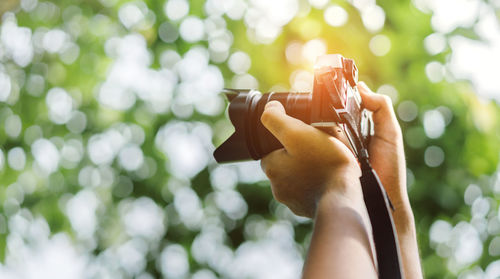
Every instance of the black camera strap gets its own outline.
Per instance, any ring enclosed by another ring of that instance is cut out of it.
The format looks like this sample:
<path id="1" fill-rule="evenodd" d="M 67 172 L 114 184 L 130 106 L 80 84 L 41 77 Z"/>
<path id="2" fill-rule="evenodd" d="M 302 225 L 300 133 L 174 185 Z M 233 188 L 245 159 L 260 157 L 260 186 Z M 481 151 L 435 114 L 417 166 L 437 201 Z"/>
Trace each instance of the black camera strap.
<path id="1" fill-rule="evenodd" d="M 392 216 L 391 210 L 396 210 L 393 206 L 378 176 L 369 161 L 369 155 L 366 147 L 369 145 L 369 138 L 363 140 L 358 132 L 359 130 L 352 116 L 347 113 L 342 113 L 341 118 L 346 125 L 347 131 L 361 140 L 350 142 L 357 155 L 361 168 L 362 173 L 360 180 L 365 204 L 370 220 L 375 248 L 378 273 L 380 279 L 395 279 L 404 278 L 402 270 L 402 266 L 396 230 Z"/>
<path id="2" fill-rule="evenodd" d="M 360 178 L 365 204 L 367 209 L 372 227 L 372 231 L 375 247 L 379 278 L 383 279 L 390 278 L 404 278 L 402 271 L 402 267 L 400 253 L 396 231 L 391 212 L 389 211 L 394 210 L 385 190 L 376 173 L 371 166 L 366 156 L 362 156 L 359 160 L 361 165 L 362 174 Z"/>

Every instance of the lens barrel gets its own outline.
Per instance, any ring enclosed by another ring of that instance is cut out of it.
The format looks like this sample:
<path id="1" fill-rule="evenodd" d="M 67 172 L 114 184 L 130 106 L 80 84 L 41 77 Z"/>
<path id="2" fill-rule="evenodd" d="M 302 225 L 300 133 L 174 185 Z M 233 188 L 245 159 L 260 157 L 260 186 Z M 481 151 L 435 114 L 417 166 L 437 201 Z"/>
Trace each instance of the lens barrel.
<path id="1" fill-rule="evenodd" d="M 302 121 L 307 124 L 311 124 L 311 114 L 312 94 L 308 93 L 288 93 L 286 92 L 261 94 L 260 92 L 253 90 L 248 91 L 234 91 L 228 92 L 228 97 L 231 101 L 228 112 L 231 120 L 235 128 L 235 133 L 214 152 L 214 156 L 218 163 L 224 162 L 245 160 L 252 159 L 257 160 L 273 151 L 283 147 L 281 143 L 263 126 L 260 120 L 262 114 L 267 103 L 274 100 L 280 102 L 284 107 L 287 114 Z"/>
<path id="2" fill-rule="evenodd" d="M 225 93 L 230 101 L 228 112 L 230 119 L 236 131 L 214 151 L 214 157 L 220 163 L 246 160 L 251 159 L 257 160 L 271 152 L 282 147 L 281 143 L 263 126 L 260 120 L 266 104 L 273 100 L 279 101 L 284 107 L 287 114 L 304 122 L 318 128 L 334 127 L 341 123 L 353 151 L 358 156 L 364 154 L 358 154 L 368 143 L 372 134 L 373 121 L 371 115 L 365 109 L 356 86 L 358 79 L 358 70 L 353 60 L 345 58 L 339 54 L 332 54 L 319 57 L 314 70 L 314 76 L 313 93 L 286 93 L 288 92 L 262 94 L 255 90 L 244 90 L 226 89 Z"/>

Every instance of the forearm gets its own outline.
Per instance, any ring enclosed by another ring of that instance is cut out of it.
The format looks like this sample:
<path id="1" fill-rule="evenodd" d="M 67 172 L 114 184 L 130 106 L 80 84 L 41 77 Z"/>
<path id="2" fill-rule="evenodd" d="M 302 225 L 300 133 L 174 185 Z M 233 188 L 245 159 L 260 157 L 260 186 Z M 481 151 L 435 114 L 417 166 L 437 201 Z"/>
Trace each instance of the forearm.
<path id="1" fill-rule="evenodd" d="M 364 83 L 360 82 L 358 88 L 364 103 L 365 107 L 373 112 L 373 118 L 375 129 L 375 134 L 371 139 L 369 149 L 370 161 L 380 178 L 395 209 L 393 216 L 398 236 L 399 243 L 402 254 L 402 259 L 405 277 L 410 279 L 415 278 L 422 278 L 422 274 L 416 238 L 415 223 L 413 215 L 408 198 L 406 182 L 406 166 L 403 139 L 401 129 L 393 109 L 392 103 L 388 97 L 374 93 Z"/>
<path id="2" fill-rule="evenodd" d="M 416 233 L 414 217 L 409 202 L 407 202 L 396 207 L 396 209 L 393 213 L 393 217 L 396 227 L 403 265 L 405 278 L 410 279 L 423 278 L 421 267 L 418 247 Z"/>
<path id="3" fill-rule="evenodd" d="M 356 202 L 339 195 L 330 195 L 327 197 L 323 197 L 320 201 L 316 212 L 314 230 L 310 246 L 303 273 L 303 278 L 376 278 L 376 273 L 373 261 L 367 227 L 366 228 L 367 216 L 362 201 Z"/>
<path id="4" fill-rule="evenodd" d="M 399 181 L 400 185 L 397 188 L 401 189 L 394 205 L 395 209 L 392 213 L 397 232 L 401 253 L 405 278 L 412 279 L 423 278 L 419 254 L 414 216 L 412 211 L 407 190 L 406 171 L 406 165 L 403 146 L 400 143 L 398 150 L 398 159 L 402 161 L 398 164 L 399 168 Z"/>
<path id="5" fill-rule="evenodd" d="M 387 153 L 392 156 L 383 157 L 380 161 L 381 165 L 379 169 L 385 179 L 382 181 L 386 189 L 395 209 L 392 213 L 397 232 L 399 245 L 400 247 L 404 274 L 406 279 L 422 278 L 422 273 L 417 242 L 415 223 L 407 191 L 406 180 L 406 165 L 403 145 L 401 140 L 396 148 L 390 149 L 394 154 Z M 391 164 L 391 158 L 397 162 Z M 392 170 L 390 166 L 394 167 Z"/>

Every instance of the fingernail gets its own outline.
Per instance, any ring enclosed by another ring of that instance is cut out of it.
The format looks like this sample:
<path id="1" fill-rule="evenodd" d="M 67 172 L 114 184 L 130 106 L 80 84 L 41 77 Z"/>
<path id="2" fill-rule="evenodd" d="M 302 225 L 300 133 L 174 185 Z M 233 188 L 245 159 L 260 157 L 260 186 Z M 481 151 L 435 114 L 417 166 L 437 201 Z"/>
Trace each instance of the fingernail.
<path id="1" fill-rule="evenodd" d="M 279 108 L 282 107 L 281 103 L 278 101 L 273 101 L 275 100 L 268 102 L 265 107 L 265 109 L 275 108 Z"/>

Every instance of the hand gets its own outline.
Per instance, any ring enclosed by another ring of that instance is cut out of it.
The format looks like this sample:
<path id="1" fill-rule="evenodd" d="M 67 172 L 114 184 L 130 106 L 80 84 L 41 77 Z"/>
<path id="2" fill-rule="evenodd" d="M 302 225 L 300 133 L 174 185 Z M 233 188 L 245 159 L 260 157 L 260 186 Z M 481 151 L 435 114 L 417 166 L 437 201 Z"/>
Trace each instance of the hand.
<path id="1" fill-rule="evenodd" d="M 398 122 L 393 109 L 391 99 L 387 96 L 374 93 L 368 88 L 364 82 L 358 83 L 358 89 L 363 101 L 365 108 L 373 112 L 373 117 L 375 133 L 370 142 L 369 148 L 370 162 L 380 178 L 394 206 L 398 208 L 409 204 L 406 185 L 406 167 L 403 142 L 401 129 Z"/>
<path id="2" fill-rule="evenodd" d="M 390 98 L 386 96 L 373 93 L 363 82 L 359 82 L 358 87 L 364 104 L 367 109 L 373 111 L 373 117 L 375 129 L 375 134 L 371 139 L 369 148 L 370 162 L 372 166 L 376 171 L 394 206 L 395 210 L 392 214 L 396 228 L 402 257 L 405 278 L 422 278 L 422 272 L 420 266 L 414 218 L 409 202 L 406 185 L 406 167 L 403 142 L 401 129 L 395 115 Z"/>
<path id="3" fill-rule="evenodd" d="M 332 129 L 328 134 L 287 115 L 281 103 L 274 101 L 267 104 L 261 118 L 263 124 L 285 147 L 266 155 L 261 161 L 262 167 L 270 180 L 274 197 L 286 205 L 296 214 L 315 218 L 315 223 L 309 251 L 304 265 L 303 278 L 376 278 L 375 265 L 370 243 L 368 216 L 364 204 L 359 180 L 360 169 L 356 159 L 347 145 L 347 140 L 340 129 Z"/>
<path id="4" fill-rule="evenodd" d="M 334 196 L 349 199 L 352 204 L 363 204 L 361 188 L 359 182 L 360 170 L 356 159 L 351 151 L 347 146 L 347 142 L 340 129 L 332 129 L 332 136 L 301 121 L 287 115 L 282 104 L 276 101 L 272 101 L 267 104 L 261 118 L 263 125 L 283 144 L 284 148 L 272 152 L 262 159 L 261 166 L 271 182 L 272 191 L 275 198 L 289 207 L 295 214 L 310 217 L 314 215 L 318 201 L 325 196 Z"/>

